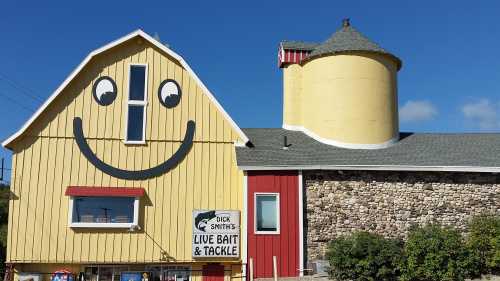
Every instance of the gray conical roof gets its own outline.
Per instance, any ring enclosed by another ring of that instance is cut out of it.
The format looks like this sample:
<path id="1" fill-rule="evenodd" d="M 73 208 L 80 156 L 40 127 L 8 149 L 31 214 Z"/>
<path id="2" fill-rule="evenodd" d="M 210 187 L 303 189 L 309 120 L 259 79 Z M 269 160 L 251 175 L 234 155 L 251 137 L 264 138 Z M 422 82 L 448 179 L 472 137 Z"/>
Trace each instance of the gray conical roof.
<path id="1" fill-rule="evenodd" d="M 360 51 L 378 53 L 387 55 L 395 59 L 398 65 L 398 69 L 400 69 L 402 64 L 401 60 L 397 57 L 370 40 L 351 26 L 348 19 L 343 21 L 342 28 L 336 32 L 327 40 L 321 44 L 315 47 L 305 61 L 308 61 L 317 57 L 339 53 L 347 52 Z"/>

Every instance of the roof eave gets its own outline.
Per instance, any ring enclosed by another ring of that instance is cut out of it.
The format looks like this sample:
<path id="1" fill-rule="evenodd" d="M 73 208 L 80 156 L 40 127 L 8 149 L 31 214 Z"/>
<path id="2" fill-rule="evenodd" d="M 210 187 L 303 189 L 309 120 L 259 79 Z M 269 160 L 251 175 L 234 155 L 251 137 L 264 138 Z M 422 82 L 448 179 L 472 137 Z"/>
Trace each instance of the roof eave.
<path id="1" fill-rule="evenodd" d="M 311 55 L 306 57 L 301 61 L 301 65 L 303 65 L 308 62 L 312 60 L 317 58 L 335 55 L 344 54 L 364 53 L 375 54 L 381 55 L 389 57 L 395 61 L 396 62 L 397 70 L 399 71 L 402 67 L 402 61 L 396 56 L 390 53 L 378 52 L 379 51 L 361 50 L 343 50 L 341 51 L 334 51 L 322 53 L 321 54 Z"/>
<path id="2" fill-rule="evenodd" d="M 212 94 L 182 57 L 152 37 L 140 29 L 134 31 L 91 52 L 87 56 L 70 74 L 63 82 L 26 122 L 25 122 L 21 128 L 2 142 L 2 146 L 10 150 L 13 150 L 12 144 L 16 140 L 27 130 L 42 113 L 87 64 L 95 56 L 105 51 L 121 44 L 137 36 L 141 37 L 171 56 L 179 62 L 193 77 L 198 84 L 205 92 L 216 107 L 223 115 L 237 133 L 241 139 L 241 142 L 245 144 L 249 142 L 249 138 L 243 132 L 215 98 L 213 94 Z"/>
<path id="3" fill-rule="evenodd" d="M 500 173 L 500 167 L 467 166 L 429 166 L 407 165 L 273 165 L 266 165 L 262 166 L 258 165 L 238 165 L 239 169 L 244 171 L 265 170 L 360 170 L 383 171 L 425 171 L 432 172 L 430 171 L 441 172 L 470 172 L 493 173 Z"/>

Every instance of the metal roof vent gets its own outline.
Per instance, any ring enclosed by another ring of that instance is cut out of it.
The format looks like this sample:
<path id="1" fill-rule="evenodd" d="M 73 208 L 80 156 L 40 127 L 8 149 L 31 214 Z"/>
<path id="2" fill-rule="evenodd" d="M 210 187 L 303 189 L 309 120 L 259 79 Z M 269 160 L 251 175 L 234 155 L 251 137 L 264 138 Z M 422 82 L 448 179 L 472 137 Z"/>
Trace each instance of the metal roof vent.
<path id="1" fill-rule="evenodd" d="M 349 27 L 350 25 L 350 19 L 348 18 L 344 18 L 342 21 L 342 27 Z"/>
<path id="2" fill-rule="evenodd" d="M 284 135 L 283 138 L 283 145 L 282 149 L 284 150 L 288 150 L 291 145 L 292 144 L 288 143 L 288 139 L 286 135 Z"/>

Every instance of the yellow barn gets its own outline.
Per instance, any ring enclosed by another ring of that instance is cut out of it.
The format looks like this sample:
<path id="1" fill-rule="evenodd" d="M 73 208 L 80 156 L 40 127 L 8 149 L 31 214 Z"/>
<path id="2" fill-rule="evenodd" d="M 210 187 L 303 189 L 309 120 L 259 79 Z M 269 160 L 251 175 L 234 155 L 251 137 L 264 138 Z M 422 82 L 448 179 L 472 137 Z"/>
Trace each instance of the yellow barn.
<path id="1" fill-rule="evenodd" d="M 398 115 L 398 73 L 402 66 L 401 59 L 371 41 L 344 19 L 340 28 L 323 43 L 284 41 L 279 45 L 278 64 L 283 70 L 283 128 L 254 128 L 241 130 L 182 58 L 163 44 L 139 30 L 92 52 L 19 131 L 1 144 L 13 151 L 7 251 L 7 281 L 237 281 L 272 278 L 324 277 L 329 240 L 357 231 L 372 231 L 387 237 L 405 238 L 411 225 L 429 222 L 454 223 L 464 229 L 468 220 L 486 210 L 498 213 L 500 204 L 498 197 L 500 162 L 498 158 L 499 134 L 440 134 L 400 133 Z M 420 204 L 424 193 L 428 204 Z"/>
<path id="2" fill-rule="evenodd" d="M 244 275 L 242 265 L 245 255 L 244 239 L 245 223 L 243 218 L 245 186 L 243 173 L 236 165 L 235 146 L 244 146 L 249 140 L 224 110 L 182 57 L 142 31 L 138 30 L 90 53 L 24 126 L 2 144 L 13 151 L 11 188 L 13 195 L 9 208 L 7 263 L 14 273 L 15 280 L 30 278 L 30 274 L 41 274 L 41 279 L 48 280 L 52 273 L 70 271 L 75 279 L 118 281 L 120 274 L 129 274 L 130 279 L 172 280 L 201 280 L 202 276 L 222 276 L 227 280 L 240 278 Z M 229 233 L 230 241 L 206 241 L 205 227 L 219 227 L 210 218 L 220 217 L 220 227 L 236 227 L 236 232 Z M 200 243 L 200 248 L 193 249 L 193 243 Z"/>

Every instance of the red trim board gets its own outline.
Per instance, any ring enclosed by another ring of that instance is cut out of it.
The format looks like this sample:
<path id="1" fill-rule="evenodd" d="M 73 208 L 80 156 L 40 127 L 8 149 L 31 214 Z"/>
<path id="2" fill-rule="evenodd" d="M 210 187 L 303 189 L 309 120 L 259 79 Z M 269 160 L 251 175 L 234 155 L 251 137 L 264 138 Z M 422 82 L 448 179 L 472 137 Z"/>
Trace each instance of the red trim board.
<path id="1" fill-rule="evenodd" d="M 107 197 L 105 196 L 114 197 L 141 197 L 145 194 L 144 188 L 135 188 L 113 187 L 101 187 L 79 186 L 70 186 L 66 189 L 65 196 L 83 196 L 96 197 L 100 196 Z"/>

